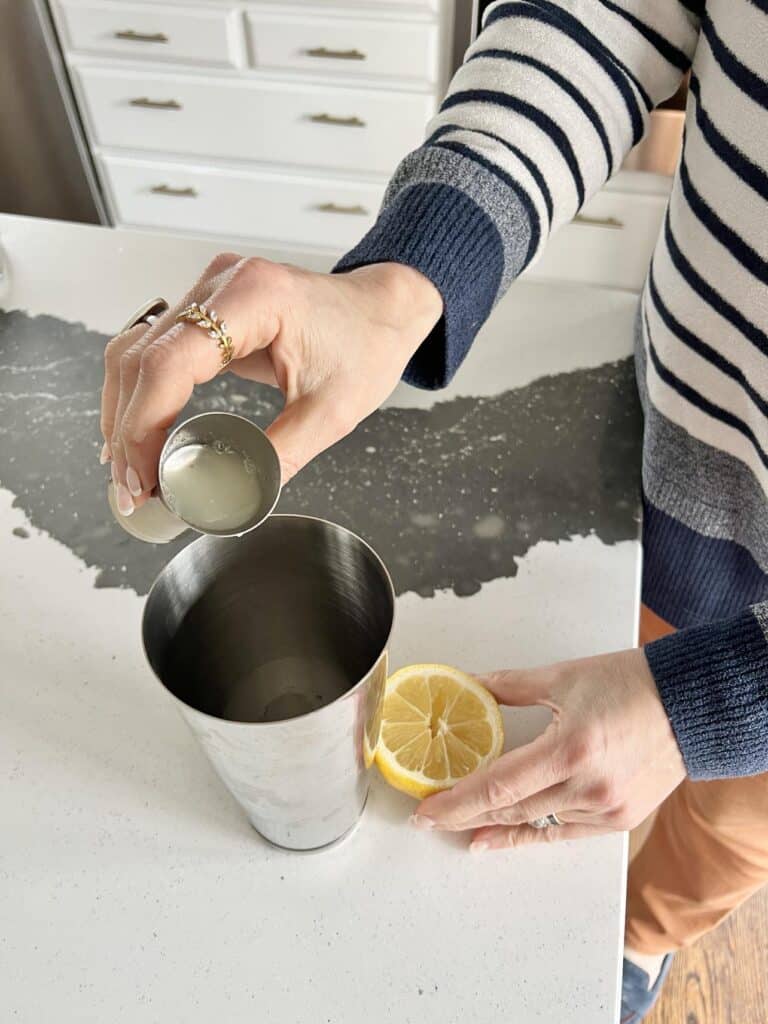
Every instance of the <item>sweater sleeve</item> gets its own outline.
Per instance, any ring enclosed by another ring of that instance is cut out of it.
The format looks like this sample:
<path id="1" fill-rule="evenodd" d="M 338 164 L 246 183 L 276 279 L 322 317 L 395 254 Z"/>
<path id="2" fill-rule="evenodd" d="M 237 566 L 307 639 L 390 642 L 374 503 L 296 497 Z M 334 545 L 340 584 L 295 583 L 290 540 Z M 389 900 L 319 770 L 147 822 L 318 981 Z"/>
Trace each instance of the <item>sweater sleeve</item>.
<path id="1" fill-rule="evenodd" d="M 647 659 L 682 753 L 688 773 L 693 780 L 754 775 L 768 772 L 768 601 L 748 609 L 735 618 L 711 625 L 686 629 L 648 644 L 645 648 Z"/>
<path id="2" fill-rule="evenodd" d="M 652 108 L 675 91 L 692 58 L 698 37 L 697 0 L 520 0 L 493 4 L 484 15 L 484 27 L 453 80 L 438 115 L 428 125 L 426 142 L 403 160 L 390 183 L 377 222 L 360 243 L 338 262 L 337 271 L 390 260 L 417 268 L 436 285 L 444 301 L 444 317 L 411 361 L 404 378 L 422 387 L 440 387 L 448 383 L 469 350 L 476 333 L 513 280 L 537 257 L 551 231 L 569 221 L 620 165 L 627 152 L 643 135 Z"/>

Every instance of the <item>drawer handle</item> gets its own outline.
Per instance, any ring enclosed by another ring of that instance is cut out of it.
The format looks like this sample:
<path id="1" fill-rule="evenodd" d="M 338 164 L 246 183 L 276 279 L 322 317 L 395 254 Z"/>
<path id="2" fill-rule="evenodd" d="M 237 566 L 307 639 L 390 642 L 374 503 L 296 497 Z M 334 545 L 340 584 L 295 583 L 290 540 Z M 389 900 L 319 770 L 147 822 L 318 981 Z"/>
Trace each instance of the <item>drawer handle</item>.
<path id="1" fill-rule="evenodd" d="M 121 40 L 155 43 L 169 43 L 169 37 L 165 34 L 161 32 L 153 33 L 143 33 L 128 29 L 114 32 L 114 37 Z"/>
<path id="2" fill-rule="evenodd" d="M 315 207 L 318 212 L 351 215 L 368 215 L 368 210 L 363 206 L 359 204 L 349 205 L 342 205 L 331 202 L 319 204 Z"/>
<path id="3" fill-rule="evenodd" d="M 309 119 L 312 123 L 330 125 L 349 127 L 364 127 L 366 122 L 356 116 L 342 117 L 333 116 L 326 113 L 309 115 Z"/>
<path id="4" fill-rule="evenodd" d="M 574 219 L 574 223 L 585 225 L 602 227 L 612 229 L 621 229 L 625 226 L 623 222 L 613 217 L 597 218 L 578 214 Z"/>
<path id="5" fill-rule="evenodd" d="M 153 194 L 176 197 L 196 198 L 198 194 L 197 190 L 193 187 L 177 188 L 172 187 L 165 184 L 150 187 L 150 192 Z"/>
<path id="6" fill-rule="evenodd" d="M 322 46 L 308 49 L 304 52 L 307 56 L 315 58 L 350 60 L 362 61 L 366 59 L 366 54 L 355 48 L 344 50 L 331 49 Z"/>
<path id="7" fill-rule="evenodd" d="M 134 98 L 129 101 L 131 106 L 140 108 L 166 110 L 182 110 L 182 105 L 177 101 L 172 99 L 163 101 L 153 100 L 147 97 Z"/>

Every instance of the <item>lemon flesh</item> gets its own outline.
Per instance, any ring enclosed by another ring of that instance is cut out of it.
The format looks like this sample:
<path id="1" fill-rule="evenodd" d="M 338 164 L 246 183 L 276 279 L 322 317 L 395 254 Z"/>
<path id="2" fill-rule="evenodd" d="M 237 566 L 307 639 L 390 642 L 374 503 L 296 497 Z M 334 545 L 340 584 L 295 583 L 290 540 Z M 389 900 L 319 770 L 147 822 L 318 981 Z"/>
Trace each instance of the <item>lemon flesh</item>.
<path id="1" fill-rule="evenodd" d="M 451 787 L 462 778 L 491 764 L 500 755 L 503 745 L 503 727 L 501 714 L 495 697 L 474 678 L 452 667 L 438 664 L 421 664 L 401 669 L 387 680 L 380 736 L 375 755 L 376 764 L 389 785 L 420 799 Z"/>

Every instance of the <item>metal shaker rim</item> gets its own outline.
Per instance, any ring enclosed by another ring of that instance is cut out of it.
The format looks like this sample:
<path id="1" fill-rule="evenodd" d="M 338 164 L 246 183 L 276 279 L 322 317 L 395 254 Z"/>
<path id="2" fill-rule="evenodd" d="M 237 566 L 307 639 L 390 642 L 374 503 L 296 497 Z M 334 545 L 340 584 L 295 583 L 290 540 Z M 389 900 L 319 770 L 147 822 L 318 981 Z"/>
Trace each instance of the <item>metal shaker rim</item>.
<path id="1" fill-rule="evenodd" d="M 389 648 L 395 621 L 396 593 L 390 573 L 384 561 L 370 543 L 350 529 L 321 517 L 289 513 L 280 513 L 268 516 L 268 521 L 302 521 L 319 524 L 346 535 L 369 553 L 380 572 L 392 610 L 389 627 L 376 656 L 358 681 L 333 700 L 323 706 L 292 718 L 265 722 L 237 721 L 240 726 L 259 730 L 276 729 L 285 725 L 287 721 L 293 723 L 315 716 L 323 715 L 354 694 L 365 685 L 378 659 Z M 155 677 L 174 700 L 184 707 L 192 707 L 170 690 L 161 676 L 149 660 L 146 641 L 146 625 L 151 608 L 154 591 L 162 586 L 165 569 L 172 564 L 183 559 L 195 560 L 195 549 L 208 545 L 229 546 L 250 542 L 249 532 L 241 537 L 221 536 L 210 534 L 202 535 L 179 551 L 155 578 L 145 598 L 142 620 L 143 645 L 146 658 Z M 194 708 L 195 713 L 213 723 L 224 721 L 219 717 L 208 713 L 198 708 Z M 223 719 L 234 724 L 235 720 Z"/>

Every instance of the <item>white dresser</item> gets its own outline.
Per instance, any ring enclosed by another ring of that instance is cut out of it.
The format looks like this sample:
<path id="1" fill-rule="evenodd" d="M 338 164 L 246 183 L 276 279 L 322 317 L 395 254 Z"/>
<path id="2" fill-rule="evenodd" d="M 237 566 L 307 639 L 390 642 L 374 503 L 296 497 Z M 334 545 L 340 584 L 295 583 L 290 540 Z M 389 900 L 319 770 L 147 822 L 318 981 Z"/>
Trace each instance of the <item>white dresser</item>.
<path id="1" fill-rule="evenodd" d="M 328 0 L 265 2 L 258 0 L 51 0 L 51 7 L 90 148 L 114 225 L 188 232 L 195 235 L 342 251 L 355 243 L 374 221 L 388 179 L 401 157 L 422 142 L 426 121 L 436 112 L 450 76 L 454 15 L 454 0 Z"/>
<path id="2" fill-rule="evenodd" d="M 426 123 L 438 109 L 451 75 L 455 15 L 461 0 L 163 0 L 49 0 L 111 221 L 117 226 L 163 230 L 216 239 L 222 247 L 263 246 L 340 255 L 358 241 L 374 221 L 389 178 L 402 156 L 423 142 Z M 670 177 L 625 169 L 588 202 L 574 222 L 559 231 L 526 276 L 640 290 L 669 195 Z"/>

